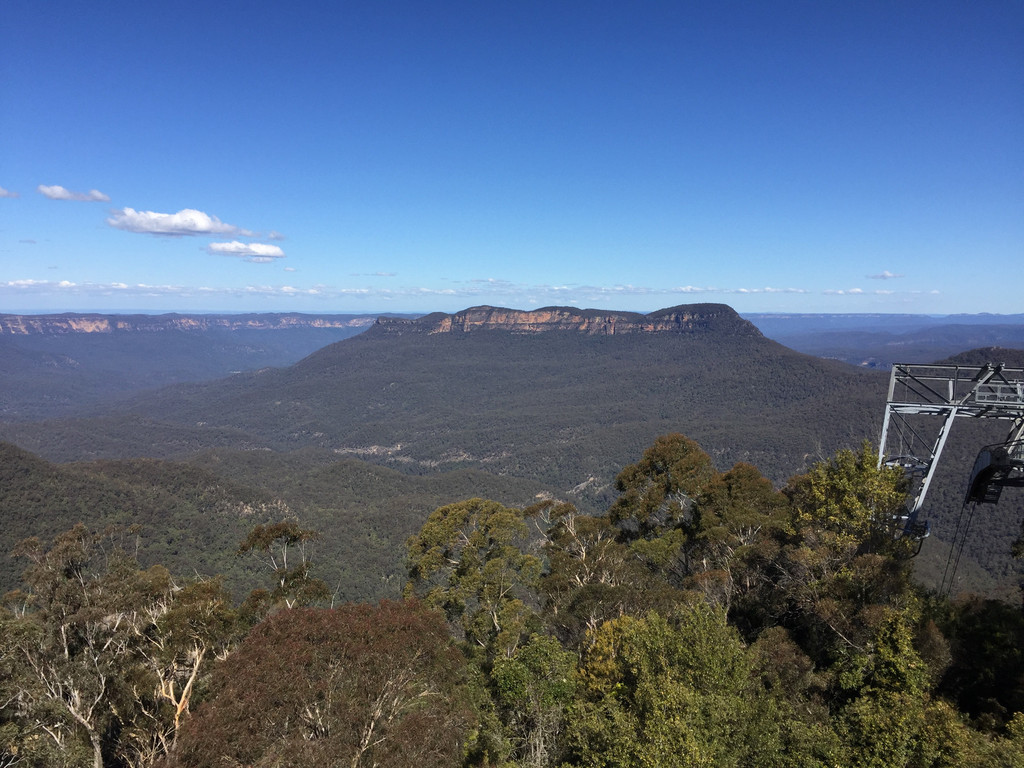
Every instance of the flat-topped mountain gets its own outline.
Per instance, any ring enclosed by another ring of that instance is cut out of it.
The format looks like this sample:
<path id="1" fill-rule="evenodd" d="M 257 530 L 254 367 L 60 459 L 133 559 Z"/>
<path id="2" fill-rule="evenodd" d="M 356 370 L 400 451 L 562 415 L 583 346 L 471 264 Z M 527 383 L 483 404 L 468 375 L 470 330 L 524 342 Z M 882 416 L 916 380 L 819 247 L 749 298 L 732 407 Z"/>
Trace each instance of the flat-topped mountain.
<path id="1" fill-rule="evenodd" d="M 487 306 L 474 307 L 452 314 L 436 313 L 414 319 L 382 317 L 374 325 L 378 331 L 390 333 L 465 333 L 483 330 L 501 330 L 513 333 L 530 334 L 558 331 L 574 331 L 590 335 L 606 335 L 659 332 L 740 334 L 762 336 L 755 326 L 742 318 L 728 305 L 708 303 L 673 307 L 646 314 L 565 307 L 548 307 L 527 311 Z"/>
<path id="2" fill-rule="evenodd" d="M 678 431 L 699 440 L 726 468 L 739 459 L 754 464 L 779 483 L 818 456 L 878 435 L 888 377 L 797 353 L 769 340 L 724 304 L 697 304 L 669 308 L 648 315 L 564 308 L 527 311 L 482 307 L 416 319 L 382 319 L 365 332 L 324 347 L 290 367 L 242 373 L 227 379 L 177 386 L 133 397 L 99 420 L 32 425 L 4 432 L 9 440 L 54 460 L 182 456 L 203 448 L 230 447 L 279 451 L 314 447 L 419 473 L 470 466 L 536 480 L 567 490 L 584 486 L 591 501 L 604 503 L 616 470 L 636 459 L 658 435 Z"/>

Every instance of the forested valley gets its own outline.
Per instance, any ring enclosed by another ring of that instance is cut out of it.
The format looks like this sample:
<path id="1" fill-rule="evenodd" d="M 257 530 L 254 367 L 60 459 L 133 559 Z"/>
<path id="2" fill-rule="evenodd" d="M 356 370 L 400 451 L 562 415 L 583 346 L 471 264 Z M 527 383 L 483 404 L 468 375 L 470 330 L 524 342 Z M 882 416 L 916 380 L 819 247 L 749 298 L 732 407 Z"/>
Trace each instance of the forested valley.
<path id="1" fill-rule="evenodd" d="M 1002 438 L 1004 427 L 983 422 L 953 429 L 925 511 L 934 527 L 923 547 L 891 530 L 907 495 L 900 470 L 880 469 L 873 449 L 885 399 L 885 372 L 797 353 L 767 338 L 727 306 L 677 306 L 646 315 L 557 307 L 527 312 L 482 306 L 451 315 L 384 318 L 354 337 L 349 320 L 268 318 L 273 329 L 225 329 L 218 318 L 50 318 L 46 337 L 12 333 L 0 341 L 0 596 L 0 767 L 371 766 L 1024 766 L 1024 671 L 1019 549 L 1021 494 L 1013 488 L 979 517 L 962 553 L 951 599 L 939 592 L 965 476 L 980 446 Z M 979 349 L 958 357 L 962 364 L 1021 363 L 1019 350 Z M 118 325 L 108 336 L 64 333 L 65 325 Z M 112 374 L 137 358 L 133 373 L 109 388 Z M 335 332 L 349 337 L 318 347 Z M 943 344 L 963 337 L 946 329 Z"/>
<path id="2" fill-rule="evenodd" d="M 910 576 L 912 542 L 893 536 L 891 521 L 905 501 L 902 471 L 881 467 L 869 443 L 838 450 L 777 490 L 755 467 L 741 462 L 722 472 L 696 442 L 678 433 L 660 437 L 615 479 L 615 497 L 603 514 L 585 514 L 565 501 L 545 500 L 521 508 L 475 497 L 436 508 L 406 544 L 407 581 L 402 599 L 341 603 L 318 574 L 316 532 L 293 518 L 253 525 L 228 553 L 262 568 L 265 584 L 242 597 L 230 594 L 221 579 L 139 564 L 138 532 L 118 525 L 98 531 L 80 525 L 46 540 L 28 538 L 15 551 L 23 572 L 20 588 L 6 594 L 0 617 L 0 766 L 263 766 L 1024 766 L 1024 619 L 1018 606 L 964 594 L 952 602 L 918 586 Z"/>

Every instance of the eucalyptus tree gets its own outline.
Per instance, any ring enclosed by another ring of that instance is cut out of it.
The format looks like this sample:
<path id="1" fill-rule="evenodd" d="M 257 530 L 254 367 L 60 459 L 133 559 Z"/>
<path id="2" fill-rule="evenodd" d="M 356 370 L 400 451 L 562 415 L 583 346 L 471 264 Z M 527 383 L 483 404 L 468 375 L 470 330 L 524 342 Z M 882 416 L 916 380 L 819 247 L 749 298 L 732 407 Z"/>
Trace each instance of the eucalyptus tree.
<path id="1" fill-rule="evenodd" d="M 471 499 L 436 509 L 407 545 L 410 579 L 406 594 L 422 598 L 427 605 L 442 611 L 460 640 L 464 640 L 471 654 L 482 655 L 488 661 L 498 656 L 510 657 L 538 624 L 539 599 L 536 590 L 543 568 L 539 539 L 532 535 L 527 521 L 530 513 L 482 499 Z"/>
<path id="2" fill-rule="evenodd" d="M 25 540 L 14 553 L 29 562 L 24 574 L 25 589 L 7 595 L 2 644 L 3 663 L 12 667 L 5 694 L 18 730 L 42 737 L 22 741 L 21 758 L 31 762 L 33 755 L 54 750 L 66 765 L 149 766 L 173 745 L 183 718 L 187 716 L 197 685 L 215 656 L 225 651 L 236 637 L 236 615 L 229 598 L 215 581 L 178 586 L 162 565 L 143 570 L 126 550 L 124 535 L 112 531 L 97 535 L 80 525 L 56 537 L 49 548 L 36 539 Z"/>

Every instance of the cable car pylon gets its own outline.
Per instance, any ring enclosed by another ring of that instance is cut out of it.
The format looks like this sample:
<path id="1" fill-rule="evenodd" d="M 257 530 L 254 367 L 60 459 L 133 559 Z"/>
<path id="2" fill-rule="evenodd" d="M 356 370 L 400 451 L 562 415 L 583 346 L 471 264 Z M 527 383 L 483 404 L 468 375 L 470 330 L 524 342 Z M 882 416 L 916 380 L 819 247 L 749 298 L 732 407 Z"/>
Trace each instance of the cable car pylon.
<path id="1" fill-rule="evenodd" d="M 1024 486 L 1024 368 L 1011 368 L 999 362 L 979 366 L 955 365 L 897 364 L 892 367 L 879 448 L 879 466 L 898 466 L 904 469 L 910 483 L 907 506 L 902 517 L 894 522 L 894 535 L 911 537 L 920 542 L 930 534 L 930 524 L 920 519 L 928 491 L 954 422 L 961 418 L 1010 420 L 1011 424 L 1006 441 L 982 448 L 971 472 L 960 518 L 947 562 L 948 586 L 944 575 L 942 590 L 949 591 L 976 505 L 997 503 L 1004 486 Z"/>

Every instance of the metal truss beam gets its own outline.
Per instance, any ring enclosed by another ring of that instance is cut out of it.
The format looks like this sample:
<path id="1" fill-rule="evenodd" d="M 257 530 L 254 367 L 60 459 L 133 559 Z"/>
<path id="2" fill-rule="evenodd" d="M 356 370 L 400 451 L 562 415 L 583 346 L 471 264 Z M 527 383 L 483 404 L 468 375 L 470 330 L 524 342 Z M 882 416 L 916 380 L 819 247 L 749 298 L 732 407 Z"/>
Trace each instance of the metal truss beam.
<path id="1" fill-rule="evenodd" d="M 940 457 L 955 420 L 961 418 L 1004 419 L 1013 422 L 1007 442 L 1019 440 L 1024 431 L 1024 368 L 1011 368 L 998 363 L 980 366 L 897 364 L 892 369 L 879 449 L 879 464 L 902 466 L 912 479 L 912 501 L 908 508 L 907 530 L 916 523 Z"/>

